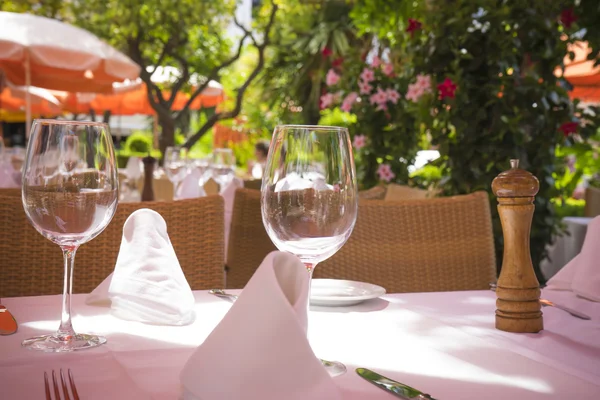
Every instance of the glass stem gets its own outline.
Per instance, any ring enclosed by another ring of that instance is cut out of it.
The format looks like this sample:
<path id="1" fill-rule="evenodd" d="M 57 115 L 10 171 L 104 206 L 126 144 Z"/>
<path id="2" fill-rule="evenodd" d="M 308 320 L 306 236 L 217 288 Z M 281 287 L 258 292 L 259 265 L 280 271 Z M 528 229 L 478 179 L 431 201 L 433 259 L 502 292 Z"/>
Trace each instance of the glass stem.
<path id="1" fill-rule="evenodd" d="M 63 293 L 62 306 L 61 323 L 56 335 L 60 340 L 67 341 L 71 339 L 76 334 L 72 326 L 71 315 L 71 301 L 73 278 L 75 256 L 78 246 L 64 246 L 66 247 L 61 247 L 63 251 L 64 263 L 64 271 Z"/>
<path id="2" fill-rule="evenodd" d="M 317 264 L 315 263 L 307 263 L 305 262 L 304 264 L 309 275 L 308 295 L 307 296 L 307 324 L 306 322 L 307 335 L 308 337 L 308 316 L 310 312 L 310 299 L 311 293 L 312 279 L 313 271 Z"/>

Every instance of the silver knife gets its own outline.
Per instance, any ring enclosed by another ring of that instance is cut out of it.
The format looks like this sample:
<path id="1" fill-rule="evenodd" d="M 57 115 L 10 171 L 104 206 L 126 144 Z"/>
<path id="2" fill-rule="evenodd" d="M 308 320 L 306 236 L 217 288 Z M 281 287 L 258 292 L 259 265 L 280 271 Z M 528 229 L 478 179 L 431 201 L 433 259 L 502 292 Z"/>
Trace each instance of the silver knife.
<path id="1" fill-rule="evenodd" d="M 378 387 L 386 391 L 406 400 L 436 400 L 428 394 L 422 392 L 409 386 L 403 384 L 383 376 L 371 370 L 364 368 L 357 368 L 356 371 L 358 375 Z"/>

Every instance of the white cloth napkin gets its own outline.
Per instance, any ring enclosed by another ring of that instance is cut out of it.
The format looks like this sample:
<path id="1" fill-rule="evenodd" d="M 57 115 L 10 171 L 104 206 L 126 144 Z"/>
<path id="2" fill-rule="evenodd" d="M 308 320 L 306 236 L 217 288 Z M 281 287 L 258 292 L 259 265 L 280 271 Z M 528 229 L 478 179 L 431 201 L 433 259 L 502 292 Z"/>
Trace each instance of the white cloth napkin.
<path id="1" fill-rule="evenodd" d="M 123 319 L 162 325 L 185 325 L 193 322 L 195 317 L 194 308 L 195 299 L 178 261 L 168 236 L 166 223 L 160 214 L 150 209 L 140 209 L 131 214 L 124 224 L 122 241 L 114 272 L 99 285 L 86 299 L 87 304 L 104 306 L 110 305 L 113 315 Z"/>
<path id="2" fill-rule="evenodd" d="M 600 217 L 596 217 L 589 223 L 583 246 L 580 253 L 549 280 L 546 288 L 553 290 L 570 290 L 582 297 L 600 303 Z"/>
<path id="3" fill-rule="evenodd" d="M 306 337 L 307 325 L 307 301 L 309 276 L 302 262 L 292 254 L 274 251 L 266 257 L 228 313 L 203 343 L 190 357 L 181 374 L 184 400 L 258 399 L 273 400 L 337 400 L 342 398 L 337 387 L 313 352 Z"/>
<path id="4" fill-rule="evenodd" d="M 128 178 L 132 180 L 136 180 L 142 177 L 142 170 L 141 163 L 142 165 L 140 158 L 136 157 L 130 157 L 128 160 L 125 170 L 125 172 Z"/>
<path id="5" fill-rule="evenodd" d="M 206 196 L 204 189 L 199 184 L 202 177 L 201 171 L 197 168 L 193 168 L 187 175 L 179 186 L 178 186 L 175 198 L 179 200 L 182 199 L 189 199 L 202 197 Z"/>
<path id="6" fill-rule="evenodd" d="M 224 224 L 225 240 L 224 245 L 225 251 L 225 255 L 227 255 L 227 251 L 229 234 L 231 226 L 231 222 L 234 202 L 235 195 L 235 191 L 239 188 L 243 188 L 244 184 L 242 179 L 236 177 L 219 193 L 224 199 Z"/>
<path id="7" fill-rule="evenodd" d="M 21 186 L 17 183 L 14 178 L 15 171 L 10 161 L 6 161 L 0 158 L 0 188 L 17 188 Z"/>

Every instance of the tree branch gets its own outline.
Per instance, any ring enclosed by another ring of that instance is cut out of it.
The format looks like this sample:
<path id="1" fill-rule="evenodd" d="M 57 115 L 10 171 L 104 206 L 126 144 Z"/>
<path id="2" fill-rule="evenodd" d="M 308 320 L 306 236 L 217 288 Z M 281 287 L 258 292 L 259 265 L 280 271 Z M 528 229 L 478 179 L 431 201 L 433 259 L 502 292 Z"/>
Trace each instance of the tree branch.
<path id="1" fill-rule="evenodd" d="M 193 135 L 187 139 L 183 146 L 189 149 L 192 145 L 204 135 L 217 121 L 234 118 L 241 113 L 243 97 L 245 92 L 252 82 L 259 74 L 264 67 L 265 55 L 265 50 L 270 42 L 270 33 L 274 23 L 278 7 L 274 2 L 272 8 L 268 22 L 264 29 L 264 38 L 262 44 L 258 45 L 251 34 L 243 27 L 245 34 L 240 43 L 240 47 L 236 56 L 224 64 L 229 65 L 239 58 L 244 39 L 250 35 L 258 51 L 258 61 L 256 66 L 246 80 L 238 90 L 234 110 L 213 114 L 201 128 Z M 225 66 L 223 63 L 217 71 Z M 205 82 L 204 86 L 209 84 Z"/>
<path id="2" fill-rule="evenodd" d="M 243 49 L 243 45 L 245 41 L 249 34 L 247 32 L 240 40 L 237 52 L 231 58 L 219 65 L 214 68 L 213 69 L 207 78 L 205 82 L 200 85 L 192 94 L 182 109 L 175 118 L 178 122 L 182 117 L 183 113 L 202 92 L 209 84 L 211 80 L 217 79 L 220 71 L 225 68 L 232 64 L 240 58 Z"/>

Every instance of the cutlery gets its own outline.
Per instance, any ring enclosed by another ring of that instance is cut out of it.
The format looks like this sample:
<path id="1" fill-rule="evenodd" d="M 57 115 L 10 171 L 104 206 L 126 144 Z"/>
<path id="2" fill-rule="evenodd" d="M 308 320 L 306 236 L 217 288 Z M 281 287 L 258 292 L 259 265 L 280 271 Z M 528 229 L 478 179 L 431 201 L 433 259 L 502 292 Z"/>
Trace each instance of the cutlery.
<path id="1" fill-rule="evenodd" d="M 429 395 L 411 387 L 398 382 L 383 376 L 371 370 L 364 368 L 357 368 L 356 371 L 358 375 L 378 387 L 386 391 L 406 400 L 436 400 Z"/>
<path id="2" fill-rule="evenodd" d="M 18 326 L 16 321 L 14 317 L 6 307 L 0 304 L 0 335 L 9 335 L 13 334 L 17 332 Z"/>
<path id="3" fill-rule="evenodd" d="M 583 313 L 561 305 L 553 302 L 546 299 L 539 299 L 540 304 L 544 306 L 549 306 L 557 308 L 562 310 L 578 318 L 585 320 L 590 320 L 591 317 Z M 494 283 L 490 283 L 490 290 L 496 291 L 497 285 Z"/>
<path id="4" fill-rule="evenodd" d="M 228 293 L 221 289 L 213 289 L 209 290 L 209 294 L 211 294 L 221 298 L 227 299 L 233 302 L 238 299 L 238 295 L 236 295 Z"/>
<path id="5" fill-rule="evenodd" d="M 56 376 L 56 372 L 52 369 L 52 379 L 54 396 L 54 400 L 71 400 L 71 397 L 69 395 L 69 389 L 67 385 L 62 369 L 60 369 L 60 387 Z M 68 379 L 71 392 L 73 400 L 80 400 L 72 373 L 70 369 L 68 369 Z M 46 400 L 52 400 L 51 392 L 49 383 L 48 378 L 48 374 L 44 371 L 44 380 L 45 388 Z M 63 397 L 61 397 L 61 386 L 62 388 Z"/>
<path id="6" fill-rule="evenodd" d="M 550 306 L 563 310 L 576 317 L 585 320 L 589 320 L 592 318 L 591 317 L 583 313 L 564 306 L 560 305 L 548 300 L 544 299 L 539 299 L 540 303 L 544 306 Z"/>

